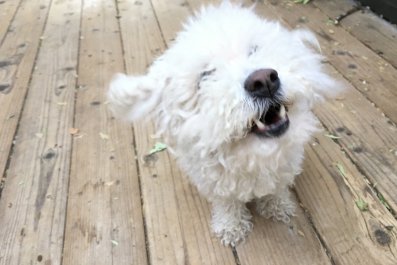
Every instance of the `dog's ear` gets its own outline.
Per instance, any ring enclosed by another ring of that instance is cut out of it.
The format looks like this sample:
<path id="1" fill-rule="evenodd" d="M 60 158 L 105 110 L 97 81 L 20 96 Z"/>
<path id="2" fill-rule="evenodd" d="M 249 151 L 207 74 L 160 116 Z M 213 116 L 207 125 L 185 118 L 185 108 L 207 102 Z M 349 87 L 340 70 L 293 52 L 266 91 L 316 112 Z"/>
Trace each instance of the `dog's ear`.
<path id="1" fill-rule="evenodd" d="M 158 105 L 161 98 L 161 93 L 166 81 L 158 80 L 147 75 L 143 76 L 129 76 L 122 74 L 117 74 L 110 83 L 110 88 L 108 92 L 108 101 L 113 114 L 119 119 L 131 122 L 142 118 L 150 113 Z"/>
<path id="2" fill-rule="evenodd" d="M 311 31 L 303 29 L 298 29 L 293 31 L 294 38 L 302 44 L 307 49 L 311 50 L 311 52 L 307 53 L 311 56 L 304 55 L 302 56 L 306 61 L 304 68 L 302 70 L 303 73 L 302 76 L 305 82 L 312 93 L 312 99 L 314 102 L 322 101 L 325 99 L 330 99 L 335 98 L 342 93 L 344 89 L 343 85 L 330 75 L 331 67 L 327 67 L 326 58 L 321 54 L 321 50 L 320 45 L 315 35 Z"/>

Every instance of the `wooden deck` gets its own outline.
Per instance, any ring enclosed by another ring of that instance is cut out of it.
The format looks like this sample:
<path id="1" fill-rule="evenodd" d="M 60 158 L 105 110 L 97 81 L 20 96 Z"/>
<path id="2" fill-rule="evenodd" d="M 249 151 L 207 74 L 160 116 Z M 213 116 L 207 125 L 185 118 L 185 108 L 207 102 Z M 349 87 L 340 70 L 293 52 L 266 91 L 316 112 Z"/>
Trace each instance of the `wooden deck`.
<path id="1" fill-rule="evenodd" d="M 149 165 L 142 160 L 155 143 L 152 127 L 136 124 L 132 127 L 113 119 L 106 105 L 105 91 L 112 76 L 115 72 L 143 73 L 148 64 L 168 46 L 181 26 L 181 22 L 205 1 L 191 0 L 0 0 L 0 171 L 2 176 L 0 190 L 0 265 L 46 264 L 144 265 L 149 264 L 228 264 L 245 265 L 292 264 L 313 265 L 324 264 L 397 265 L 397 29 L 370 12 L 355 11 L 336 24 L 331 20 L 355 7 L 351 0 L 312 0 L 307 6 L 286 0 L 271 0 L 258 3 L 256 9 L 259 14 L 281 20 L 288 28 L 307 27 L 316 33 L 328 62 L 329 71 L 347 87 L 347 94 L 314 110 L 325 128 L 307 145 L 304 171 L 297 179 L 294 191 L 299 209 L 289 226 L 254 217 L 255 229 L 246 242 L 233 249 L 222 246 L 209 230 L 210 206 L 186 180 L 166 151 L 158 153 Z"/>

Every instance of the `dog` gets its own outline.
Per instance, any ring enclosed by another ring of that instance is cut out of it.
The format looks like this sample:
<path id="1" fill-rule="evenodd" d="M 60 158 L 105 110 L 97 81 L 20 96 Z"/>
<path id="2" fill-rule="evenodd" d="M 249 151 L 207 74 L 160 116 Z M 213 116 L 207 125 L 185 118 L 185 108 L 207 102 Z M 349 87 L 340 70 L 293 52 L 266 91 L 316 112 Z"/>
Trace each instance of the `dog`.
<path id="1" fill-rule="evenodd" d="M 290 197 L 289 187 L 293 185 L 295 176 L 299 174 L 304 156 L 304 146 L 318 129 L 318 121 L 311 111 L 315 103 L 336 96 L 340 91 L 334 80 L 326 73 L 322 66 L 323 57 L 318 52 L 318 43 L 314 35 L 306 30 L 288 30 L 278 23 L 260 18 L 253 11 L 254 7 L 247 7 L 226 1 L 218 5 L 203 8 L 187 21 L 171 46 L 149 68 L 147 74 L 138 76 L 117 75 L 111 83 L 108 95 L 109 102 L 115 116 L 130 122 L 149 117 L 155 120 L 157 132 L 165 141 L 181 167 L 195 186 L 212 204 L 212 229 L 224 245 L 234 246 L 245 239 L 253 227 L 251 214 L 245 203 L 255 201 L 257 212 L 263 217 L 286 222 L 294 215 L 295 204 Z"/>

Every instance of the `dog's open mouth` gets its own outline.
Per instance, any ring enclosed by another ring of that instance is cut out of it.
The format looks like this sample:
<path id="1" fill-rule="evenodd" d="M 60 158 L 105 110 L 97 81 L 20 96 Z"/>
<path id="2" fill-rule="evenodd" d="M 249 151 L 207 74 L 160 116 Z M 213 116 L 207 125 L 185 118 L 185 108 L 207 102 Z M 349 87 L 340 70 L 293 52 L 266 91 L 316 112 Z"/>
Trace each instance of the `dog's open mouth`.
<path id="1" fill-rule="evenodd" d="M 287 113 L 287 110 L 285 106 L 281 104 L 275 104 L 270 106 L 266 113 L 265 113 L 258 119 L 254 119 L 252 124 L 251 131 L 252 132 L 260 136 L 271 137 L 277 137 L 283 135 L 287 130 L 289 126 L 289 121 Z"/>

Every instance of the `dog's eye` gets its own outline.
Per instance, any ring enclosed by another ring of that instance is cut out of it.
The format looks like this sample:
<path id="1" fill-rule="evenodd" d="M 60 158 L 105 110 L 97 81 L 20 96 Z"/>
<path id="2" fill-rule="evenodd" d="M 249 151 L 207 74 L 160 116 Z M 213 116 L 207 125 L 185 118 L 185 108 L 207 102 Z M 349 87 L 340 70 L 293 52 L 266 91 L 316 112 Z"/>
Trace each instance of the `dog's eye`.
<path id="1" fill-rule="evenodd" d="M 216 71 L 215 67 L 214 69 L 207 70 L 201 73 L 200 75 L 200 79 L 204 79 L 203 78 L 210 75 Z"/>
<path id="2" fill-rule="evenodd" d="M 255 53 L 258 49 L 258 46 L 256 45 L 252 46 L 251 46 L 248 53 L 248 56 L 250 56 Z"/>
<path id="3" fill-rule="evenodd" d="M 207 70 L 201 73 L 200 72 L 199 80 L 197 85 L 197 89 L 200 89 L 201 82 L 205 80 L 207 80 L 205 79 L 216 71 L 216 68 L 212 68 L 214 69 Z"/>

